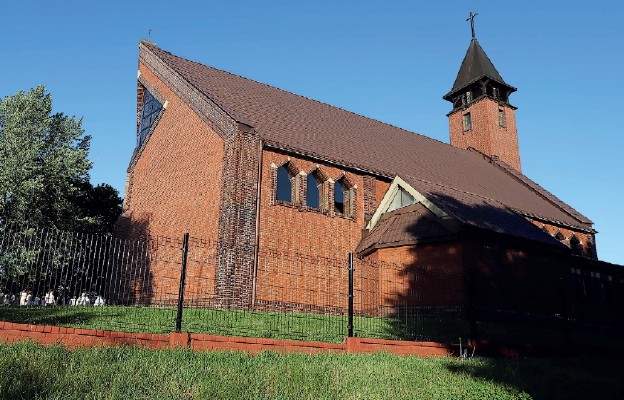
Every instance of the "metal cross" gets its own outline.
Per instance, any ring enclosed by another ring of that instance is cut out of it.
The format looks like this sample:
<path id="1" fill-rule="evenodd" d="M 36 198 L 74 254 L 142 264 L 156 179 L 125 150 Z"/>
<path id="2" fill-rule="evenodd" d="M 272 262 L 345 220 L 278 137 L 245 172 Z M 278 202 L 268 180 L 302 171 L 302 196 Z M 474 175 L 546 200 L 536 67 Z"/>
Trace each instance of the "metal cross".
<path id="1" fill-rule="evenodd" d="M 474 20 L 474 16 L 475 17 L 479 14 L 470 12 L 469 18 L 465 21 L 469 21 L 470 19 L 471 26 L 472 38 L 475 38 Z"/>

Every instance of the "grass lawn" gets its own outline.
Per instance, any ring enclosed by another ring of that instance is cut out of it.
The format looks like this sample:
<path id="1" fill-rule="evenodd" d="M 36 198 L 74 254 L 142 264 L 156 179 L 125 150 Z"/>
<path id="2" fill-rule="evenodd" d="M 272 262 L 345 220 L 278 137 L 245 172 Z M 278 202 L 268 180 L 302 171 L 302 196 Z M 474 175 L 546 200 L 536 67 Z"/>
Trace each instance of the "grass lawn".
<path id="1" fill-rule="evenodd" d="M 332 342 L 339 343 L 347 336 L 347 315 L 324 315 L 309 313 L 301 313 L 257 312 L 190 308 L 184 310 L 182 330 L 188 332 L 222 335 Z M 118 306 L 92 307 L 0 307 L 0 320 L 12 322 L 131 332 L 158 333 L 168 333 L 175 330 L 176 308 Z M 420 320 L 407 327 L 396 319 L 354 317 L 355 335 L 363 337 L 389 339 L 428 340 L 435 338 L 448 341 L 457 341 L 466 325 L 456 321 L 432 320 Z M 405 334 L 414 331 L 417 335 Z"/>
<path id="2" fill-rule="evenodd" d="M 619 399 L 624 398 L 624 361 L 605 359 L 486 359 L 464 360 L 445 358 L 426 358 L 393 356 L 388 354 L 340 355 L 329 353 L 315 355 L 263 353 L 256 356 L 232 352 L 160 351 L 129 347 L 93 348 L 69 351 L 58 346 L 44 347 L 31 343 L 19 343 L 14 345 L 0 344 L 0 397 L 8 399 L 330 399 Z"/>

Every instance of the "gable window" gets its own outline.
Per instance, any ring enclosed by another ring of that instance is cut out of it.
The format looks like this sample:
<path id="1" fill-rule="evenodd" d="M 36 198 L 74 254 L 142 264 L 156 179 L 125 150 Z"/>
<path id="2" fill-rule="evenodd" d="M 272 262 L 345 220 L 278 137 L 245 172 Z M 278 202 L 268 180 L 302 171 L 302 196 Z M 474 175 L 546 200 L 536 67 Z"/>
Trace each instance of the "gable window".
<path id="1" fill-rule="evenodd" d="M 413 204 L 417 202 L 415 198 L 403 188 L 399 186 L 398 190 L 386 212 L 390 212 L 403 207 Z"/>
<path id="2" fill-rule="evenodd" d="M 292 202 L 292 183 L 293 178 L 287 168 L 287 164 L 286 164 L 278 168 L 277 177 L 276 200 L 288 203 Z"/>
<path id="3" fill-rule="evenodd" d="M 499 109 L 498 112 L 498 118 L 499 126 L 502 127 L 506 127 L 506 117 L 505 113 L 503 109 Z"/>
<path id="4" fill-rule="evenodd" d="M 160 115 L 163 106 L 161 102 L 157 100 L 147 88 L 144 88 L 143 106 L 142 107 L 137 139 L 137 147 L 141 147 L 147 137 L 154 127 Z"/>
<path id="5" fill-rule="evenodd" d="M 471 130 L 472 128 L 471 113 L 467 113 L 463 115 L 463 130 L 466 131 Z"/>
<path id="6" fill-rule="evenodd" d="M 306 205 L 309 207 L 319 209 L 320 207 L 320 191 L 321 183 L 318 179 L 315 173 L 312 173 L 307 176 L 306 187 Z"/>

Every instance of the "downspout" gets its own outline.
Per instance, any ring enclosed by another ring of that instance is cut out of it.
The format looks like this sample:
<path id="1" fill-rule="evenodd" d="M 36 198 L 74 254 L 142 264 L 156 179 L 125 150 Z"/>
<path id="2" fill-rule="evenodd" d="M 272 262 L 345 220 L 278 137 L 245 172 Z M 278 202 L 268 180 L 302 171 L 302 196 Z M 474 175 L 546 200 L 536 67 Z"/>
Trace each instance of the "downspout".
<path id="1" fill-rule="evenodd" d="M 261 194 L 262 180 L 263 149 L 264 145 L 262 140 L 260 140 L 258 162 L 258 180 L 257 187 L 256 210 L 255 233 L 254 257 L 252 290 L 252 294 L 251 309 L 254 310 L 256 299 L 256 287 L 259 258 L 260 227 Z"/>

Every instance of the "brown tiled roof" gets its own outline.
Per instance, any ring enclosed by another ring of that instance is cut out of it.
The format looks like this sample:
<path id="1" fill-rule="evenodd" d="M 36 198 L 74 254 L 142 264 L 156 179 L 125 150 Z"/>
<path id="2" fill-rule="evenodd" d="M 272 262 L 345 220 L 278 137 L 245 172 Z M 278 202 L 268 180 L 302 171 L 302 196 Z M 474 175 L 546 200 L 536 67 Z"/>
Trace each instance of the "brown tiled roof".
<path id="1" fill-rule="evenodd" d="M 418 134 L 242 77 L 175 56 L 153 45 L 142 43 L 141 50 L 150 52 L 235 119 L 253 127 L 266 145 L 284 149 L 390 177 L 396 176 L 407 177 L 417 190 L 422 190 L 424 195 L 433 195 L 432 201 L 443 201 L 445 196 L 460 204 L 465 204 L 466 208 L 450 207 L 449 211 L 461 214 L 458 218 L 468 223 L 478 223 L 482 215 L 470 206 L 478 199 L 497 209 L 518 212 L 586 230 L 592 230 L 589 220 L 545 191 L 533 185 L 521 175 L 489 162 L 479 155 Z M 509 222 L 515 213 L 510 213 L 508 217 L 480 223 L 494 230 L 514 230 L 517 226 Z M 514 216 L 519 219 L 524 220 L 519 214 Z"/>
<path id="2" fill-rule="evenodd" d="M 415 244 L 430 243 L 455 237 L 459 230 L 459 226 L 455 220 L 444 220 L 434 214 L 422 204 L 419 203 L 398 209 L 383 215 L 368 235 L 364 237 L 355 251 L 361 256 L 375 249 Z"/>

